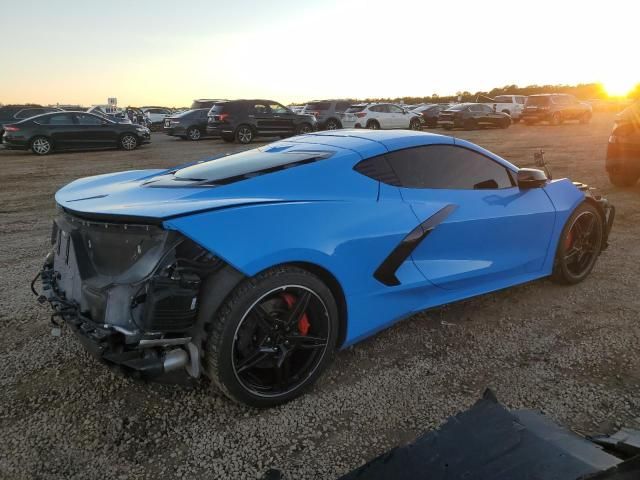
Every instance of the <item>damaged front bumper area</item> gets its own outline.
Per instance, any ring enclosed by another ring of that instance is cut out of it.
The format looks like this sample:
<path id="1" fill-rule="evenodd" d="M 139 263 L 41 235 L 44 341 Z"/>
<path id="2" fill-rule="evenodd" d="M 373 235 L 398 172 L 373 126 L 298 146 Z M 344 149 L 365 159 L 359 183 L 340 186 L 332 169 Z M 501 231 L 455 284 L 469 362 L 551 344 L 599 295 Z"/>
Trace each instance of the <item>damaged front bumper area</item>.
<path id="1" fill-rule="evenodd" d="M 607 249 L 609 245 L 608 241 L 615 217 L 616 210 L 614 205 L 605 197 L 595 192 L 595 188 L 580 182 L 573 182 L 574 186 L 584 193 L 585 199 L 597 207 L 601 214 L 603 219 L 603 238 L 601 252 Z"/>
<path id="2" fill-rule="evenodd" d="M 43 291 L 39 298 L 40 303 L 49 302 L 53 310 L 52 320 L 57 326 L 60 319 L 73 330 L 86 348 L 95 356 L 111 365 L 149 377 L 184 368 L 193 378 L 200 375 L 200 353 L 203 336 L 203 326 L 198 324 L 199 294 L 204 279 L 224 266 L 224 262 L 177 232 L 165 230 L 158 225 L 114 223 L 89 220 L 62 212 L 54 220 L 51 239 L 52 249 L 40 273 Z"/>

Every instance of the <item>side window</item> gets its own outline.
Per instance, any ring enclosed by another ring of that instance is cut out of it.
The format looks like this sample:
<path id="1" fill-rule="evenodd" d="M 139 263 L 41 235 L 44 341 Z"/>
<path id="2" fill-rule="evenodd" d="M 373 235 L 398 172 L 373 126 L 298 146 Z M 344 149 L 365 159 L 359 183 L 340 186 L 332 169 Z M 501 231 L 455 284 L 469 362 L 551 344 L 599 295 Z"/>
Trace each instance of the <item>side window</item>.
<path id="1" fill-rule="evenodd" d="M 73 125 L 74 123 L 73 119 L 71 114 L 63 113 L 65 114 L 60 114 L 52 115 L 46 118 L 46 123 L 44 118 L 37 121 L 40 123 L 51 125 Z"/>
<path id="2" fill-rule="evenodd" d="M 336 111 L 340 112 L 344 112 L 345 111 L 350 107 L 350 103 L 346 102 L 338 102 L 336 105 Z"/>
<path id="3" fill-rule="evenodd" d="M 77 118 L 79 124 L 82 125 L 101 125 L 104 120 L 96 116 L 87 114 L 76 114 L 76 120 Z"/>
<path id="4" fill-rule="evenodd" d="M 443 189 L 502 189 L 514 186 L 511 175 L 504 166 L 481 154 L 466 148 L 449 145 L 431 145 L 392 152 L 382 157 L 377 157 L 361 162 L 356 166 L 356 170 L 363 174 L 384 182 L 406 188 Z M 367 173 L 367 169 L 371 170 L 372 165 L 376 166 L 375 170 L 383 173 L 375 176 Z M 386 158 L 389 169 L 385 170 L 379 158 Z M 371 165 L 362 165 L 370 161 Z"/>
<path id="5" fill-rule="evenodd" d="M 519 104 L 524 104 L 525 102 L 525 98 L 523 97 L 516 97 L 516 102 Z"/>
<path id="6" fill-rule="evenodd" d="M 269 105 L 271 112 L 272 113 L 276 114 L 280 114 L 289 113 L 288 109 L 285 107 L 277 103 L 273 103 Z"/>
<path id="7" fill-rule="evenodd" d="M 369 111 L 376 113 L 382 112 L 381 111 L 381 106 L 377 105 L 376 105 L 369 107 Z"/>
<path id="8" fill-rule="evenodd" d="M 481 111 L 485 113 L 490 113 L 494 111 L 495 110 L 491 107 L 487 105 L 482 105 L 480 106 L 479 106 Z"/>
<path id="9" fill-rule="evenodd" d="M 390 113 L 403 113 L 404 110 L 400 107 L 395 105 L 387 105 L 388 108 Z"/>
<path id="10" fill-rule="evenodd" d="M 270 113 L 270 111 L 269 107 L 265 104 L 260 103 L 256 103 L 250 107 L 250 113 L 254 114 L 258 114 L 260 115 Z"/>

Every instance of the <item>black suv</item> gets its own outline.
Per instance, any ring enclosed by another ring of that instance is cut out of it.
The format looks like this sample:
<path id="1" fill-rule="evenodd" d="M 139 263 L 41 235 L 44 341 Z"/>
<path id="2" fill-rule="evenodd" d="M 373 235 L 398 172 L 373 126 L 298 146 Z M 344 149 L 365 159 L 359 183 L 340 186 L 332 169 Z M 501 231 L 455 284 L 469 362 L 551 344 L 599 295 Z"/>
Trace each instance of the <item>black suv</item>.
<path id="1" fill-rule="evenodd" d="M 283 138 L 292 135 L 308 133 L 317 130 L 317 119 L 312 115 L 297 114 L 280 104 L 270 100 L 236 100 L 215 103 L 211 108 L 208 115 L 208 123 L 206 131 L 209 135 L 221 137 L 226 142 L 236 141 L 243 144 L 249 144 L 256 136 L 279 136 Z"/>
<path id="2" fill-rule="evenodd" d="M 170 136 L 176 136 L 186 140 L 187 139 L 194 141 L 200 140 L 207 132 L 208 108 L 199 108 L 172 115 L 165 118 L 164 123 L 164 132 Z"/>
<path id="3" fill-rule="evenodd" d="M 300 113 L 305 114 L 314 115 L 318 122 L 318 128 L 320 129 L 333 130 L 342 128 L 342 124 L 341 120 L 344 113 L 347 109 L 351 107 L 352 102 L 344 100 L 327 100 L 323 101 L 314 101 L 306 104 Z"/>
<path id="4" fill-rule="evenodd" d="M 592 109 L 590 105 L 579 101 L 571 95 L 565 94 L 538 94 L 527 97 L 521 118 L 528 126 L 542 121 L 546 121 L 553 125 L 559 125 L 566 120 L 579 120 L 580 123 L 587 124 L 591 119 L 592 113 Z"/>
<path id="5" fill-rule="evenodd" d="M 609 139 L 606 158 L 606 169 L 611 183 L 617 186 L 624 187 L 633 186 L 640 178 L 640 102 L 628 108 L 621 113 L 616 118 L 615 123 Z"/>

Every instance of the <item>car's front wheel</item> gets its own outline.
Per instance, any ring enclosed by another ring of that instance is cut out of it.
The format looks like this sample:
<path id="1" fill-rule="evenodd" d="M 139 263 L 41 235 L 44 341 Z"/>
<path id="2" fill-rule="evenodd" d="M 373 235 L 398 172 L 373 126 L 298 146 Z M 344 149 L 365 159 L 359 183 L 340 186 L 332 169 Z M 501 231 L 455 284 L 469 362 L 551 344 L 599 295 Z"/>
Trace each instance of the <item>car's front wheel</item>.
<path id="1" fill-rule="evenodd" d="M 30 148 L 34 154 L 39 155 L 46 155 L 52 152 L 53 146 L 51 142 L 47 137 L 41 136 L 36 136 L 31 142 Z"/>
<path id="2" fill-rule="evenodd" d="M 552 278 L 556 282 L 566 284 L 577 284 L 586 278 L 593 268 L 602 248 L 604 225 L 604 219 L 600 212 L 594 205 L 585 201 L 573 212 L 566 223 L 561 235 L 557 249 Z"/>
<path id="3" fill-rule="evenodd" d="M 120 137 L 119 146 L 124 150 L 130 151 L 136 149 L 138 145 L 138 140 L 136 136 L 132 134 L 125 134 Z"/>
<path id="4" fill-rule="evenodd" d="M 244 281 L 236 288 L 211 320 L 211 331 L 206 345 L 205 370 L 211 381 L 226 395 L 234 401 L 256 407 L 271 407 L 288 401 L 302 394 L 320 375 L 332 359 L 338 336 L 338 309 L 330 290 L 317 276 L 295 266 L 282 266 L 273 268 Z"/>
<path id="5" fill-rule="evenodd" d="M 341 128 L 341 126 L 339 122 L 335 119 L 332 118 L 327 121 L 325 127 L 326 130 L 335 130 Z"/>
<path id="6" fill-rule="evenodd" d="M 413 130 L 419 131 L 423 128 L 419 119 L 415 118 L 416 119 L 412 119 L 410 123 L 410 129 Z"/>
<path id="7" fill-rule="evenodd" d="M 311 125 L 307 123 L 302 123 L 297 129 L 297 133 L 298 135 L 302 135 L 310 133 L 314 130 L 313 129 Z"/>

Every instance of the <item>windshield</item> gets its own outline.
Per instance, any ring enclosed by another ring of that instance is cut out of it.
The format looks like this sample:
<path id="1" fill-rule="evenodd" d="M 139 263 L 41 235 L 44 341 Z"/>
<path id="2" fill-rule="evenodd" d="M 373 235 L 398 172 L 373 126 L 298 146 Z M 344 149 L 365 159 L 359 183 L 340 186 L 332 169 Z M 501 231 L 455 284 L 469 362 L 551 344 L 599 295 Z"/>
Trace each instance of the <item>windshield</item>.
<path id="1" fill-rule="evenodd" d="M 332 152 L 324 151 L 305 151 L 301 150 L 285 151 L 290 147 L 274 146 L 267 146 L 228 155 L 177 170 L 174 175 L 174 180 L 187 180 L 202 181 L 211 184 L 223 184 L 242 179 L 291 167 L 303 163 L 307 163 L 317 160 L 327 158 L 332 155 Z"/>
<path id="2" fill-rule="evenodd" d="M 539 106 L 548 105 L 549 101 L 549 97 L 547 96 L 529 96 L 526 101 L 526 105 L 533 106 Z"/>

